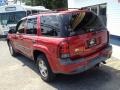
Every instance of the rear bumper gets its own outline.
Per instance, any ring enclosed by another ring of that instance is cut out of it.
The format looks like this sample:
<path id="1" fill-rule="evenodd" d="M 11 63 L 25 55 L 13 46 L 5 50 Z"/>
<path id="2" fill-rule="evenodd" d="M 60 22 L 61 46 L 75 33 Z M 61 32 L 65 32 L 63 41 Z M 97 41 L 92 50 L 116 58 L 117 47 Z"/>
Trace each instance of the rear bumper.
<path id="1" fill-rule="evenodd" d="M 69 74 L 79 73 L 87 70 L 93 67 L 97 64 L 101 62 L 105 61 L 111 57 L 112 51 L 112 46 L 110 45 L 106 47 L 106 48 L 95 54 L 84 58 L 82 58 L 75 60 L 71 60 L 70 58 L 68 59 L 60 59 L 60 73 Z"/>
<path id="2" fill-rule="evenodd" d="M 105 57 L 97 57 L 95 58 L 89 62 L 87 62 L 87 64 L 77 68 L 77 69 L 74 70 L 70 72 L 71 74 L 83 72 L 87 70 L 88 70 L 93 67 L 97 64 L 101 62 L 105 61 L 109 58 Z M 69 73 L 68 72 L 68 74 L 69 74 Z"/>

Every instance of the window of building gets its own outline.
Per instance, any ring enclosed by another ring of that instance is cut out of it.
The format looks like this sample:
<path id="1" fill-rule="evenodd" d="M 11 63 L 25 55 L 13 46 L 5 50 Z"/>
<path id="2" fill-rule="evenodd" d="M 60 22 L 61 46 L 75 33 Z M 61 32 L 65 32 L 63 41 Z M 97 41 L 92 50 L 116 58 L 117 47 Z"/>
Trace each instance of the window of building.
<path id="1" fill-rule="evenodd" d="M 30 18 L 32 19 L 28 19 L 27 21 L 26 34 L 34 34 L 32 35 L 37 34 L 37 18 Z"/>
<path id="2" fill-rule="evenodd" d="M 97 6 L 91 6 L 91 11 L 92 11 L 97 14 Z"/>
<path id="3" fill-rule="evenodd" d="M 107 6 L 106 2 L 105 4 L 100 4 L 92 6 L 86 7 L 84 8 L 89 8 L 90 11 L 92 11 L 98 15 L 99 15 L 105 25 L 106 25 L 107 19 L 106 12 Z"/>
<path id="4" fill-rule="evenodd" d="M 106 11 L 107 5 L 106 4 L 103 4 L 99 5 L 99 15 L 101 18 L 104 24 L 106 25 L 107 21 Z"/>
<path id="5" fill-rule="evenodd" d="M 102 15 L 106 15 L 106 4 L 101 4 L 103 5 L 99 5 L 99 14 Z"/>

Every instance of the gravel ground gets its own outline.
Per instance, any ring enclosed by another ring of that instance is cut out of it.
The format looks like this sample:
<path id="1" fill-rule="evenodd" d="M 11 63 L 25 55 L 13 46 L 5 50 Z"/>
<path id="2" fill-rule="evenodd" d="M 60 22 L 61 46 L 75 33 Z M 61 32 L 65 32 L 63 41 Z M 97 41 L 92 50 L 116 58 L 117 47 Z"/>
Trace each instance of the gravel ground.
<path id="1" fill-rule="evenodd" d="M 41 79 L 39 75 L 35 65 L 32 61 L 25 57 L 21 55 L 20 55 L 15 58 L 10 55 L 6 42 L 7 41 L 1 40 L 0 41 L 0 90 L 120 90 L 120 60 L 118 60 L 114 58 L 109 59 L 106 65 L 104 65 L 98 69 L 92 69 L 83 73 L 75 75 L 58 75 L 55 81 L 51 83 L 46 83 L 43 81 Z"/>

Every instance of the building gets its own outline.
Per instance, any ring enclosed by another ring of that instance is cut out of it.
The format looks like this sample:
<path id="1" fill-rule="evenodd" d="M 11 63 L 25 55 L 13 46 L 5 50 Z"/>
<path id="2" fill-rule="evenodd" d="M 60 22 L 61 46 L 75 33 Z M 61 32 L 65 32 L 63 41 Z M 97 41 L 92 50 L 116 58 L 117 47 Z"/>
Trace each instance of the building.
<path id="1" fill-rule="evenodd" d="M 102 18 L 105 24 L 112 35 L 120 36 L 120 0 L 68 0 L 68 8 L 81 8 L 88 9 L 95 12 L 98 15 Z"/>

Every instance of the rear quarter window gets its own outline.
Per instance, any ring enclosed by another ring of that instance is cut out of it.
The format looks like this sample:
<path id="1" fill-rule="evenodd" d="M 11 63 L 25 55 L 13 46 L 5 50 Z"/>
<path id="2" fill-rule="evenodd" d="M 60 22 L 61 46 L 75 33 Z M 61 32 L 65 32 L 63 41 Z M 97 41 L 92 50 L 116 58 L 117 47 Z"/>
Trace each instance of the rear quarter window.
<path id="1" fill-rule="evenodd" d="M 37 18 L 31 18 L 27 20 L 26 35 L 27 34 L 32 35 L 36 35 L 37 33 Z"/>
<path id="2" fill-rule="evenodd" d="M 57 15 L 52 15 L 48 16 L 43 16 L 40 18 L 41 32 L 43 36 L 51 37 L 55 37 L 59 36 L 60 28 L 60 24 L 59 19 Z"/>

